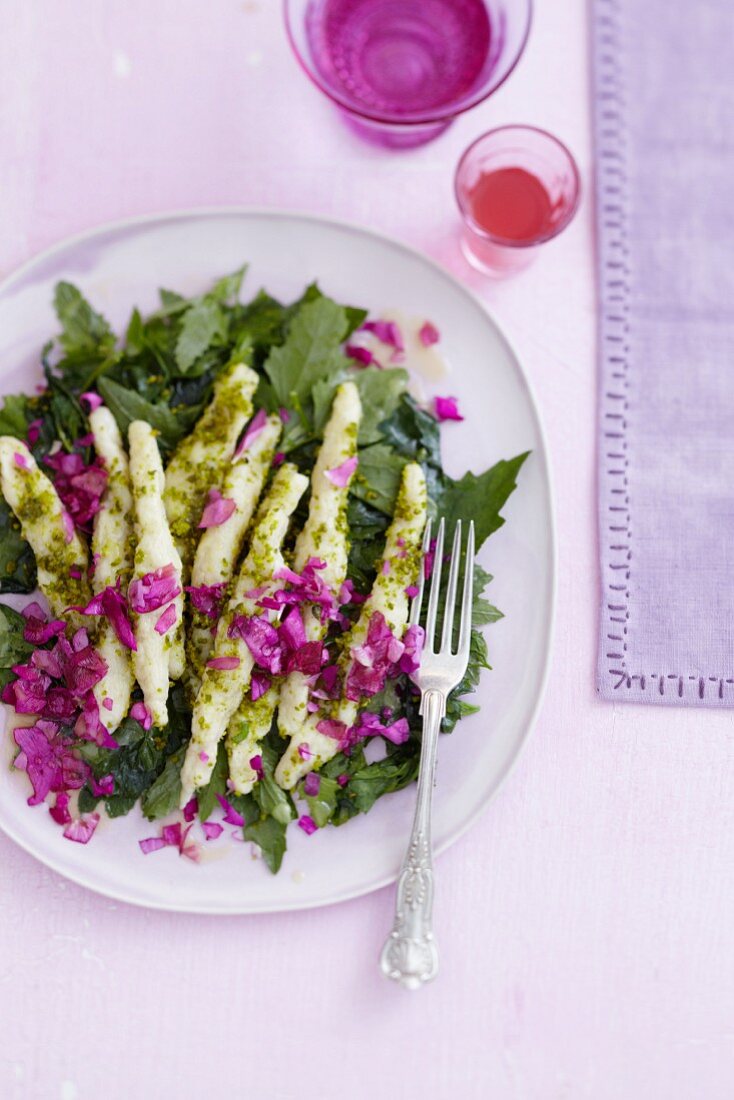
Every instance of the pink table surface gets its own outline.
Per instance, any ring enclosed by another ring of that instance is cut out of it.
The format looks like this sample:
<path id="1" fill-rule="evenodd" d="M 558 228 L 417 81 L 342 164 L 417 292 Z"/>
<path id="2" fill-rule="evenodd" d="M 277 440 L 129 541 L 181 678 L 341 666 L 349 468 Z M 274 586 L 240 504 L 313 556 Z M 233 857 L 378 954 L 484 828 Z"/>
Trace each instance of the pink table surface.
<path id="1" fill-rule="evenodd" d="M 126 215 L 200 205 L 246 203 L 298 208 L 353 219 L 409 241 L 444 263 L 480 293 L 516 345 L 537 391 L 548 431 L 556 484 L 560 563 L 557 632 L 549 687 L 540 721 L 517 769 L 477 826 L 439 861 L 436 916 L 443 970 L 436 984 L 413 997 L 381 980 L 374 962 L 391 915 L 392 891 L 307 914 L 220 920 L 145 912 L 99 898 L 60 879 L 0 835 L 0 1096 L 4 1099 L 242 1096 L 459 1098 L 728 1100 L 734 1093 L 734 826 L 731 715 L 605 705 L 593 697 L 597 588 L 593 439 L 595 395 L 593 247 L 585 0 L 540 2 L 527 54 L 507 85 L 435 143 L 412 153 L 390 156 L 354 140 L 296 69 L 283 35 L 277 0 L 129 0 L 123 5 L 87 0 L 5 0 L 0 6 L 0 274 L 70 233 Z M 496 285 L 472 274 L 458 255 L 450 173 L 461 149 L 483 129 L 508 121 L 527 121 L 556 131 L 577 153 L 588 195 L 573 226 L 520 278 Z"/>

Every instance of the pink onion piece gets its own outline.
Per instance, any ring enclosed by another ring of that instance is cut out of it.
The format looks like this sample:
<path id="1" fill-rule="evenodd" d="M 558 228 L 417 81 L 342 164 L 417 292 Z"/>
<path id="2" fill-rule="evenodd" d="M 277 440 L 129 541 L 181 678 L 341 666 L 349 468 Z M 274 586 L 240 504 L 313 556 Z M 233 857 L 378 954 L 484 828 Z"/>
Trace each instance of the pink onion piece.
<path id="1" fill-rule="evenodd" d="M 171 603 L 161 614 L 156 621 L 154 627 L 155 631 L 161 635 L 165 634 L 177 621 L 177 610 L 175 604 Z"/>
<path id="2" fill-rule="evenodd" d="M 357 468 L 359 458 L 355 455 L 342 462 L 339 466 L 325 472 L 325 476 L 337 487 L 342 488 L 346 488 Z"/>
<path id="3" fill-rule="evenodd" d="M 62 791 L 56 794 L 54 806 L 48 808 L 50 815 L 55 822 L 60 825 L 68 825 L 72 820 L 70 812 L 68 808 L 70 799 L 68 793 Z"/>
<path id="4" fill-rule="evenodd" d="M 381 342 L 393 348 L 398 352 L 402 352 L 405 350 L 404 343 L 401 331 L 399 327 L 395 322 L 391 321 L 378 320 L 378 321 L 367 321 L 361 326 L 362 330 L 372 333 Z"/>
<path id="5" fill-rule="evenodd" d="M 232 656 L 223 656 L 209 659 L 206 663 L 206 667 L 219 671 L 232 671 L 240 667 L 241 661 L 240 657 Z"/>
<path id="6" fill-rule="evenodd" d="M 194 796 L 187 802 L 182 811 L 185 822 L 189 822 L 193 821 L 198 811 L 198 799 Z"/>
<path id="7" fill-rule="evenodd" d="M 141 578 L 136 578 L 129 584 L 128 597 L 132 610 L 139 614 L 152 612 L 162 608 L 182 593 L 177 571 L 172 562 L 154 572 L 146 574 Z"/>
<path id="8" fill-rule="evenodd" d="M 35 419 L 28 424 L 27 435 L 28 444 L 33 447 L 40 437 L 42 427 L 44 422 L 40 419 Z"/>
<path id="9" fill-rule="evenodd" d="M 231 804 L 228 799 L 218 793 L 217 799 L 225 815 L 223 819 L 225 823 L 237 826 L 243 826 L 245 822 L 243 817 Z"/>
<path id="10" fill-rule="evenodd" d="M 431 346 L 439 342 L 440 338 L 439 330 L 431 322 L 426 321 L 419 330 L 419 337 L 421 344 L 425 347 Z"/>
<path id="11" fill-rule="evenodd" d="M 251 698 L 254 703 L 270 689 L 271 683 L 270 677 L 256 668 L 251 675 Z"/>
<path id="12" fill-rule="evenodd" d="M 267 415 L 264 409 L 260 409 L 251 420 L 245 432 L 235 450 L 233 456 L 234 461 L 240 458 L 244 452 L 248 449 L 261 433 L 265 427 L 267 419 Z"/>
<path id="13" fill-rule="evenodd" d="M 136 652 L 137 647 L 129 614 L 127 602 L 121 590 L 121 578 L 118 577 L 114 587 L 108 586 L 94 597 L 85 607 L 74 606 L 70 609 L 86 615 L 105 617 L 109 620 L 118 639 L 126 648 Z"/>
<path id="14" fill-rule="evenodd" d="M 463 421 L 464 417 L 460 413 L 458 409 L 458 403 L 456 397 L 444 397 L 436 396 L 434 399 L 434 406 L 436 418 L 441 422 L 448 421 Z"/>
<path id="15" fill-rule="evenodd" d="M 60 450 L 45 457 L 44 462 L 52 471 L 52 477 L 56 490 L 69 517 L 68 521 L 63 517 L 65 525 L 70 522 L 71 528 L 67 528 L 68 542 L 73 536 L 74 524 L 87 533 L 91 533 L 93 516 L 99 511 L 107 483 L 107 473 L 100 458 L 96 458 L 93 463 L 87 466 L 84 462 L 82 455 L 77 452 L 68 453 Z"/>
<path id="16" fill-rule="evenodd" d="M 303 785 L 304 792 L 307 796 L 314 797 L 318 795 L 320 788 L 320 777 L 314 772 L 310 772 L 305 777 Z"/>
<path id="17" fill-rule="evenodd" d="M 166 847 L 166 843 L 162 837 L 152 837 L 140 840 L 139 841 L 139 846 L 144 855 L 146 855 Z"/>
<path id="18" fill-rule="evenodd" d="M 81 394 L 79 400 L 86 405 L 86 412 L 92 412 L 102 405 L 103 401 L 100 395 L 95 392 L 86 392 Z"/>
<path id="19" fill-rule="evenodd" d="M 202 829 L 204 833 L 206 841 L 211 841 L 216 839 L 223 833 L 224 829 L 223 825 L 207 821 L 202 823 Z"/>
<path id="20" fill-rule="evenodd" d="M 186 586 L 185 590 L 188 594 L 195 610 L 216 621 L 219 617 L 221 612 L 221 606 L 227 586 L 225 582 L 212 585 Z"/>
<path id="21" fill-rule="evenodd" d="M 236 504 L 233 499 L 224 497 L 217 489 L 211 489 L 208 494 L 206 503 L 197 528 L 209 528 L 222 525 L 236 512 Z"/>
<path id="22" fill-rule="evenodd" d="M 23 469 L 30 469 L 29 464 L 25 456 L 19 452 L 15 452 L 13 457 L 15 465 Z"/>
<path id="23" fill-rule="evenodd" d="M 306 835 L 312 835 L 317 829 L 317 825 L 311 816 L 304 814 L 299 818 L 297 823 Z"/>
<path id="24" fill-rule="evenodd" d="M 344 349 L 346 356 L 365 366 L 375 363 L 379 366 L 375 357 L 368 348 L 360 345 L 352 344 L 347 344 Z"/>
<path id="25" fill-rule="evenodd" d="M 138 721 L 145 731 L 149 731 L 152 726 L 152 714 L 150 710 L 143 701 L 139 701 L 134 703 L 130 710 L 130 717 Z"/>
<path id="26" fill-rule="evenodd" d="M 249 760 L 250 766 L 257 776 L 258 780 L 262 780 L 264 777 L 263 763 L 261 754 L 256 754 Z"/>
<path id="27" fill-rule="evenodd" d="M 87 844 L 93 835 L 96 829 L 100 819 L 100 814 L 96 813 L 83 814 L 80 818 L 69 823 L 64 829 L 63 836 L 71 841 L 82 844 Z"/>

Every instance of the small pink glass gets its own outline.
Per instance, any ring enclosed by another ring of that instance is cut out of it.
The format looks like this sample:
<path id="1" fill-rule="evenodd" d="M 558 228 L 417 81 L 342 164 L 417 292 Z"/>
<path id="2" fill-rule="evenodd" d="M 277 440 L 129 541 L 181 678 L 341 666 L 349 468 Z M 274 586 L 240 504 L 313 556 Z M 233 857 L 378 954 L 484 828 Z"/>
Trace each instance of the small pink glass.
<path id="1" fill-rule="evenodd" d="M 476 270 L 495 275 L 510 274 L 526 267 L 535 256 L 540 245 L 561 233 L 574 217 L 580 199 L 580 177 L 574 158 L 565 145 L 548 132 L 531 126 L 513 125 L 486 132 L 467 148 L 460 160 L 455 175 L 455 194 L 463 221 L 461 247 L 466 259 Z M 487 187 L 487 180 L 503 182 L 504 189 L 494 186 L 494 199 Z M 527 208 L 523 209 L 523 194 L 527 201 Z M 517 184 L 526 184 L 524 191 Z M 496 228 L 488 228 L 488 221 Z"/>
<path id="2" fill-rule="evenodd" d="M 285 25 L 296 57 L 311 81 L 341 109 L 348 123 L 363 137 L 380 145 L 396 148 L 414 147 L 435 138 L 449 126 L 455 117 L 486 99 L 507 79 L 519 60 L 528 37 L 533 0 L 284 0 Z"/>

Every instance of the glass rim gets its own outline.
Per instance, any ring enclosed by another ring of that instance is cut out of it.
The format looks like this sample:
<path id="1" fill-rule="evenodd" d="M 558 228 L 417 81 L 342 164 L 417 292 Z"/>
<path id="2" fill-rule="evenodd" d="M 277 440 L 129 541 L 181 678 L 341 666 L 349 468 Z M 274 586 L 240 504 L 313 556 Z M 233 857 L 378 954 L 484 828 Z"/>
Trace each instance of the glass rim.
<path id="1" fill-rule="evenodd" d="M 408 127 L 434 124 L 449 121 L 480 104 L 503 85 L 516 68 L 525 50 L 533 20 L 535 0 L 524 0 L 527 6 L 527 16 L 521 40 L 516 48 L 514 56 L 507 70 L 499 81 L 469 99 L 458 108 L 418 112 L 412 112 L 406 115 L 399 115 L 389 112 L 379 112 L 363 109 L 330 87 L 320 79 L 299 48 L 293 29 L 293 22 L 290 17 L 293 0 L 281 0 L 286 32 L 291 49 L 303 71 L 315 86 L 338 106 L 356 117 L 384 125 Z"/>
<path id="2" fill-rule="evenodd" d="M 465 149 L 460 158 L 454 174 L 454 192 L 457 204 L 463 219 L 476 234 L 486 240 L 503 247 L 517 249 L 534 248 L 556 237 L 567 228 L 578 209 L 581 197 L 581 178 L 576 160 L 567 145 L 555 135 L 541 127 L 518 123 L 516 124 L 505 124 L 482 133 Z M 469 156 L 487 138 L 518 131 L 524 133 L 533 133 L 547 139 L 561 151 L 567 159 L 573 178 L 573 198 L 563 216 L 555 226 L 529 241 L 521 241 L 513 240 L 491 232 L 480 225 L 473 217 L 461 194 L 459 182 L 462 171 Z"/>

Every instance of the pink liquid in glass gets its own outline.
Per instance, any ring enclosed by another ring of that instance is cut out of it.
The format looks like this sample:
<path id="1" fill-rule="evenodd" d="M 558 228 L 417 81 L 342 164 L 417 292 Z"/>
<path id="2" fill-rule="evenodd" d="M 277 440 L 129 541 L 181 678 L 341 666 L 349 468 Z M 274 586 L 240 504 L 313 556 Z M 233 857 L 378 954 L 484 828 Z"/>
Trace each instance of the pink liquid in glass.
<path id="1" fill-rule="evenodd" d="M 485 0 L 314 0 L 306 17 L 307 34 L 315 65 L 324 79 L 354 108 L 370 116 L 409 116 L 449 108 L 469 93 L 482 80 L 490 49 L 491 29 Z"/>

